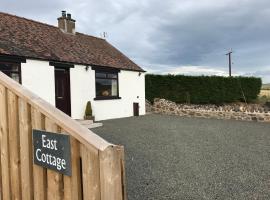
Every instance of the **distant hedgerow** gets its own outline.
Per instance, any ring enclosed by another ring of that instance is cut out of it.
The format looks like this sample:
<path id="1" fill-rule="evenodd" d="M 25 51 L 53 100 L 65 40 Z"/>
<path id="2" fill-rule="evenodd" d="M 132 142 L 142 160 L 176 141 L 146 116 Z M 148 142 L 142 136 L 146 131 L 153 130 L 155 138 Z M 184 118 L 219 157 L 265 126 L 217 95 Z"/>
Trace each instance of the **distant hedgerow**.
<path id="1" fill-rule="evenodd" d="M 218 104 L 235 102 L 240 101 L 244 101 L 249 102 L 255 100 L 260 92 L 261 87 L 262 83 L 261 78 L 253 77 L 231 77 L 209 76 L 195 76 L 173 75 L 161 75 L 147 74 L 145 78 L 146 83 L 146 98 L 151 101 L 155 98 L 163 98 L 179 103 L 209 104 Z"/>

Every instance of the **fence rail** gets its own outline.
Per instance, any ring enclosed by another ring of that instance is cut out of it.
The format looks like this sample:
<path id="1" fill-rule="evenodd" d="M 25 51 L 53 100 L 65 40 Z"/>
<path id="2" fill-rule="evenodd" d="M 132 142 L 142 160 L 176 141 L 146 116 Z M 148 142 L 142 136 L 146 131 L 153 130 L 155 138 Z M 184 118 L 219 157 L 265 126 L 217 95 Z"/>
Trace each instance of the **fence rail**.
<path id="1" fill-rule="evenodd" d="M 0 167 L 0 200 L 18 199 L 29 200 L 33 199 L 38 200 L 52 200 L 56 199 L 75 200 L 126 200 L 125 170 L 124 163 L 124 147 L 111 144 L 104 140 L 57 109 L 0 72 Z M 33 164 L 32 151 L 32 129 L 36 129 L 66 134 L 70 135 L 72 176 L 67 176 L 63 175 L 51 170 Z"/>

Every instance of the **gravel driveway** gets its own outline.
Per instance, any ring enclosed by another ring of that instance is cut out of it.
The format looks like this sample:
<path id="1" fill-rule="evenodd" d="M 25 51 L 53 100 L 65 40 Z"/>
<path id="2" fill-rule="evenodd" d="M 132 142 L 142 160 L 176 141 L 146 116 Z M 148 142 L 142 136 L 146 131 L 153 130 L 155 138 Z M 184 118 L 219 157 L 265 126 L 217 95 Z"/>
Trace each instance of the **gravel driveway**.
<path id="1" fill-rule="evenodd" d="M 128 189 L 128 199 L 130 200 L 191 199 L 270 199 L 270 124 L 265 123 L 245 122 L 226 120 L 205 119 L 193 118 L 186 118 L 174 116 L 156 115 L 145 116 L 103 121 L 104 126 L 92 130 L 109 141 L 116 144 L 121 144 L 125 146 Z"/>

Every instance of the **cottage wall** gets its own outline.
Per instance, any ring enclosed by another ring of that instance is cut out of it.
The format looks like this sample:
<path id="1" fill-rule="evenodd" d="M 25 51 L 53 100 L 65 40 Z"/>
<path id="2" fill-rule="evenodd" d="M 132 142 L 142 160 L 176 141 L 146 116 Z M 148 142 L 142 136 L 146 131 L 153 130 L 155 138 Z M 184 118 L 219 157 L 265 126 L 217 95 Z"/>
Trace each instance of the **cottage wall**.
<path id="1" fill-rule="evenodd" d="M 139 103 L 140 107 L 139 108 L 140 115 L 145 115 L 145 84 L 144 73 L 121 70 L 119 74 L 119 95 L 122 99 L 106 100 L 94 100 L 95 96 L 95 71 L 82 65 L 76 65 L 70 69 L 70 78 L 71 100 L 71 116 L 75 119 L 83 119 L 87 101 L 91 101 L 93 113 L 96 120 L 101 120 L 125 117 L 133 116 L 133 102 Z M 22 85 L 29 89 L 51 104 L 55 105 L 55 92 L 54 71 L 54 67 L 49 65 L 49 62 L 32 60 L 27 60 L 27 62 L 22 64 L 21 71 L 22 69 Z"/>
<path id="2" fill-rule="evenodd" d="M 141 115 L 145 115 L 145 87 L 144 76 L 143 72 L 139 77 L 139 72 L 126 71 L 122 70 L 119 74 L 119 95 L 122 99 L 104 100 L 94 100 L 95 96 L 95 71 L 90 68 L 86 71 L 86 67 L 81 65 L 77 65 L 70 70 L 71 82 L 71 96 L 72 114 L 72 118 L 79 119 L 83 118 L 86 105 L 87 101 L 91 101 L 92 109 L 96 120 L 101 120 L 117 118 L 133 116 L 133 102 L 139 103 L 140 106 L 139 111 Z"/>
<path id="3" fill-rule="evenodd" d="M 70 68 L 70 74 L 71 94 L 71 114 L 74 119 L 83 119 L 87 101 L 93 101 L 93 97 L 95 94 L 95 86 L 94 82 L 95 78 L 95 72 L 91 70 L 90 66 L 86 72 L 86 70 L 85 66 L 79 65 L 75 65 L 74 68 Z"/>
<path id="4" fill-rule="evenodd" d="M 21 69 L 22 85 L 24 86 L 45 100 L 53 105 L 55 105 L 55 92 L 54 71 L 54 67 L 49 65 L 49 62 L 45 61 L 32 60 L 28 59 L 27 58 L 26 63 L 21 63 Z"/>
<path id="5" fill-rule="evenodd" d="M 121 71 L 119 74 L 119 95 L 122 99 L 109 100 L 105 100 L 91 101 L 93 104 L 93 111 L 95 116 L 97 120 L 117 118 L 133 116 L 133 102 L 139 103 L 139 111 L 140 115 L 145 115 L 145 87 L 144 76 L 143 72 L 139 77 L 139 72 L 125 71 Z M 93 99 L 94 97 L 90 98 Z"/>

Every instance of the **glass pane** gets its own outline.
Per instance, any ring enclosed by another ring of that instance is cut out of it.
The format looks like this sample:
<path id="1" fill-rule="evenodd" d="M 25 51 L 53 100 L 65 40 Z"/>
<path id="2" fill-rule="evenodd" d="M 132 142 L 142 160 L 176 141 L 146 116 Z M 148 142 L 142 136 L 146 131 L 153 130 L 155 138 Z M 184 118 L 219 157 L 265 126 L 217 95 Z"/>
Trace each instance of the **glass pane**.
<path id="1" fill-rule="evenodd" d="M 56 84 L 55 83 L 56 91 L 56 98 L 58 99 L 62 99 L 64 98 L 64 94 L 65 88 L 64 89 L 65 84 L 63 79 L 57 79 L 55 80 Z"/>
<path id="2" fill-rule="evenodd" d="M 19 74 L 15 73 L 11 73 L 10 76 L 12 79 L 19 83 L 20 79 Z"/>
<path id="3" fill-rule="evenodd" d="M 97 78 L 106 78 L 106 73 L 97 72 L 96 75 Z"/>
<path id="4" fill-rule="evenodd" d="M 14 71 L 19 72 L 19 65 L 16 63 L 1 63 L 0 61 L 0 71 Z"/>
<path id="5" fill-rule="evenodd" d="M 118 95 L 117 92 L 117 80 L 113 79 L 112 81 L 112 85 L 111 89 L 112 93 L 112 96 L 117 96 Z"/>
<path id="6" fill-rule="evenodd" d="M 117 74 L 113 73 L 111 73 L 106 75 L 108 76 L 106 77 L 111 78 L 115 78 L 116 79 L 117 78 Z"/>
<path id="7" fill-rule="evenodd" d="M 97 77 L 96 82 L 96 96 L 105 96 L 103 97 L 110 96 L 117 96 L 117 80 L 107 79 L 98 79 Z"/>
<path id="8" fill-rule="evenodd" d="M 111 80 L 107 79 L 96 79 L 96 95 L 99 96 L 111 96 Z"/>
<path id="9" fill-rule="evenodd" d="M 0 64 L 0 68 L 1 72 L 2 70 L 6 71 L 11 69 L 10 68 L 7 64 L 1 63 Z"/>
<path id="10" fill-rule="evenodd" d="M 14 71 L 18 72 L 19 70 L 19 66 L 13 65 L 11 67 L 12 72 L 13 71 Z"/>

